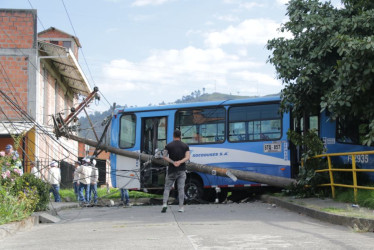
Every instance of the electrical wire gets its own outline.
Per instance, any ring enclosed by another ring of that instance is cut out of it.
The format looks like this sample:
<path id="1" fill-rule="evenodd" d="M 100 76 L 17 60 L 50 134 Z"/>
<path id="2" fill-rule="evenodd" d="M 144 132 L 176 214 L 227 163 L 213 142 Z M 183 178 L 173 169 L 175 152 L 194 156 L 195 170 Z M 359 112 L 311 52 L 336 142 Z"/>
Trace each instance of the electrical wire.
<path id="1" fill-rule="evenodd" d="M 62 3 L 68 18 L 71 26 L 73 30 L 75 37 L 79 37 L 77 35 L 73 24 L 68 11 L 66 6 L 64 0 L 61 0 Z M 91 78 L 94 84 L 95 87 L 96 85 L 92 76 L 92 74 L 87 62 L 86 58 L 84 54 L 83 48 L 81 48 L 82 55 L 86 64 L 88 70 Z M 92 87 L 90 83 L 89 83 L 91 87 Z"/>

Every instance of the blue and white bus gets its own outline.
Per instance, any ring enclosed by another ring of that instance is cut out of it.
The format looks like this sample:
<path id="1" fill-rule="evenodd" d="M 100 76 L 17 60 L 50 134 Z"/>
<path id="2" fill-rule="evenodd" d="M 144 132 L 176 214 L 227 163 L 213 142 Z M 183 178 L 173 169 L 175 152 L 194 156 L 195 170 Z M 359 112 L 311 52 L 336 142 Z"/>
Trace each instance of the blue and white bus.
<path id="1" fill-rule="evenodd" d="M 323 113 L 313 116 L 308 116 L 307 121 L 297 121 L 287 113 L 281 115 L 279 111 L 280 105 L 280 97 L 268 97 L 195 103 L 120 109 L 116 110 L 112 119 L 111 132 L 111 146 L 127 150 L 154 155 L 157 150 L 163 150 L 166 144 L 172 141 L 173 130 L 178 129 L 182 132 L 182 140 L 189 145 L 191 152 L 191 162 L 265 174 L 270 175 L 291 178 L 298 169 L 298 153 L 295 147 L 292 147 L 287 139 L 287 130 L 305 122 L 308 129 L 316 129 L 323 140 L 329 152 L 343 152 L 369 150 L 367 146 L 357 145 L 354 136 L 347 135 L 346 131 L 352 134 L 352 129 L 341 126 L 336 122 L 331 120 Z M 163 189 L 166 170 L 166 166 L 157 166 L 119 155 L 111 154 L 111 177 L 113 186 L 119 188 L 123 187 L 132 190 L 139 190 L 146 189 L 150 192 Z M 265 186 L 262 184 L 239 180 L 235 181 L 229 178 L 194 172 L 189 172 L 186 184 L 186 196 L 190 199 L 200 199 L 211 200 L 215 198 L 214 188 L 218 187 L 222 190 L 219 194 L 221 201 L 225 199 L 228 191 Z M 363 163 L 373 164 L 374 160 L 365 156 Z"/>

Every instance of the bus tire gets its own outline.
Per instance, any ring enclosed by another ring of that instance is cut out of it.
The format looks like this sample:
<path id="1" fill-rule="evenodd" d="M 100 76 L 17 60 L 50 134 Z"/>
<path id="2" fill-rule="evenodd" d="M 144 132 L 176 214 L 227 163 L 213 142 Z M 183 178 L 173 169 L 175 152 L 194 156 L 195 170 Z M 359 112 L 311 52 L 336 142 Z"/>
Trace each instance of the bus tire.
<path id="1" fill-rule="evenodd" d="M 188 177 L 185 184 L 185 197 L 186 201 L 190 203 L 191 202 L 196 201 L 194 202 L 199 202 L 202 200 L 203 196 L 203 185 L 201 181 L 196 178 L 192 177 Z"/>

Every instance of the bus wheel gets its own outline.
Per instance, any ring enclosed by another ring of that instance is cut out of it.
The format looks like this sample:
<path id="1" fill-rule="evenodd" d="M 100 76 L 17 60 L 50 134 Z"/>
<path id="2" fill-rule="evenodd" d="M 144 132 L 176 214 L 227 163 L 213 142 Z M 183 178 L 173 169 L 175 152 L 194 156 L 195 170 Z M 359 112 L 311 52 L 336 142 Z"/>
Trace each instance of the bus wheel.
<path id="1" fill-rule="evenodd" d="M 199 202 L 201 201 L 203 194 L 203 186 L 201 182 L 197 179 L 192 177 L 186 180 L 185 187 L 185 197 L 188 202 L 196 201 Z"/>

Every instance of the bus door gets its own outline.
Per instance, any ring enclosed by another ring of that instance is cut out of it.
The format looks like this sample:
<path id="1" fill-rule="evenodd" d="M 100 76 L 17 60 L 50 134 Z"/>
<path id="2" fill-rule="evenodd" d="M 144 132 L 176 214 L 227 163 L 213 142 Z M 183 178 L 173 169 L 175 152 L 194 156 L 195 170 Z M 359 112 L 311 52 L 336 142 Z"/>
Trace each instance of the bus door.
<path id="1" fill-rule="evenodd" d="M 166 116 L 162 117 L 147 117 L 142 119 L 141 148 L 141 152 L 147 154 L 154 155 L 157 150 L 163 150 L 166 145 L 167 139 L 167 117 Z M 141 173 L 141 181 L 143 188 L 149 189 L 163 187 L 165 178 L 166 170 L 166 166 L 162 166 L 158 165 L 148 162 L 142 162 Z"/>
<path id="2" fill-rule="evenodd" d="M 116 188 L 136 189 L 140 189 L 139 172 L 140 167 L 138 159 L 134 159 L 132 158 L 119 155 L 111 154 L 110 160 L 113 167 L 111 173 L 113 184 Z M 118 131 L 112 131 L 112 137 L 119 133 L 118 147 L 127 150 L 134 151 L 136 142 L 136 115 L 131 113 L 121 115 L 119 122 Z"/>
<path id="3" fill-rule="evenodd" d="M 304 117 L 299 118 L 295 117 L 291 112 L 290 125 L 290 129 L 299 133 L 303 136 L 304 132 L 309 130 L 314 129 L 318 135 L 320 130 L 319 123 L 319 116 L 317 111 L 317 114 L 307 115 Z M 300 147 L 295 145 L 291 142 L 289 142 L 290 147 L 291 173 L 291 177 L 294 178 L 297 176 L 301 160 L 301 156 L 303 152 L 303 148 Z"/>

